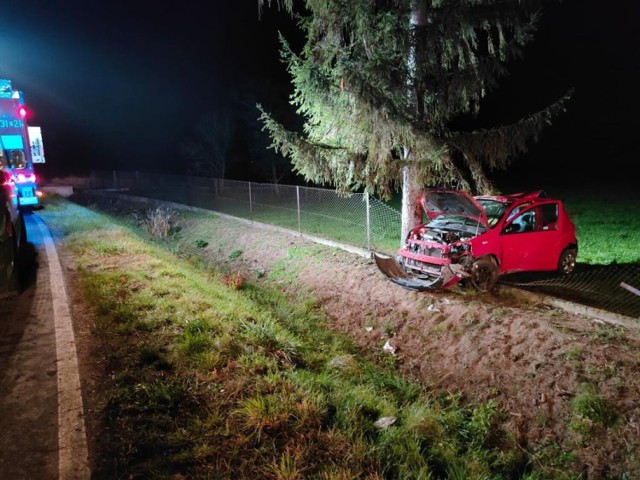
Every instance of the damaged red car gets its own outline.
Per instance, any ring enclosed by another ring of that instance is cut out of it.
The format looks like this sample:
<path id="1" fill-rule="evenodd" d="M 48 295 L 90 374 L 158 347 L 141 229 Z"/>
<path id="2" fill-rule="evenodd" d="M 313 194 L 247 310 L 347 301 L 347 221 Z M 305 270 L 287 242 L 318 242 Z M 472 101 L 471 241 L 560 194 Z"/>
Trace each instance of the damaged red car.
<path id="1" fill-rule="evenodd" d="M 430 190 L 421 195 L 420 203 L 429 221 L 412 229 L 395 259 L 372 254 L 379 268 L 394 283 L 413 290 L 445 288 L 465 279 L 481 291 L 489 291 L 494 288 L 501 274 L 528 271 L 557 271 L 563 274 L 570 274 L 575 269 L 578 247 L 574 225 L 560 200 L 550 199 L 541 191 L 500 196 L 471 196 L 464 191 Z"/>

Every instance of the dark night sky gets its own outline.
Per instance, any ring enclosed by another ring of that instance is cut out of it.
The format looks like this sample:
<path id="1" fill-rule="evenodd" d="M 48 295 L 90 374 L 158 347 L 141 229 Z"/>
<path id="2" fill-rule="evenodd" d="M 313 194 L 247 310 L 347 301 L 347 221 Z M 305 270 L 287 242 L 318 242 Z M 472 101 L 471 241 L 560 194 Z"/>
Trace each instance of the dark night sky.
<path id="1" fill-rule="evenodd" d="M 82 0 L 22 0 L 7 2 L 0 1 L 0 76 L 11 79 L 15 88 L 22 90 L 31 112 L 30 124 L 42 126 L 48 169 L 55 171 L 123 168 L 154 171 L 169 170 L 179 159 L 176 154 L 178 143 L 207 112 L 217 108 L 251 81 L 255 84 L 285 83 L 286 79 L 277 50 L 277 30 L 291 26 L 290 18 L 274 9 L 265 11 L 259 21 L 257 3 L 252 0 L 175 2 L 166 0 L 146 1 L 114 0 L 97 2 Z"/>
<path id="2" fill-rule="evenodd" d="M 145 171 L 171 171 L 172 165 L 182 163 L 176 154 L 177 145 L 204 113 L 215 109 L 231 97 L 241 97 L 250 89 L 279 93 L 283 106 L 287 101 L 286 75 L 277 52 L 277 30 L 292 31 L 292 22 L 285 13 L 267 8 L 259 21 L 256 0 L 167 1 L 0 0 L 0 77 L 12 79 L 15 88 L 22 90 L 32 113 L 30 124 L 42 126 L 47 158 L 44 173 L 82 173 L 94 169 L 125 169 Z M 640 153 L 636 130 L 640 101 L 640 6 L 636 0 L 566 0 L 547 4 L 535 43 L 526 49 L 524 59 L 511 64 L 512 75 L 504 81 L 498 95 L 492 95 L 487 103 L 490 112 L 506 122 L 523 113 L 540 109 L 573 87 L 576 91 L 567 113 L 556 121 L 530 153 L 516 160 L 511 174 L 526 175 L 549 182 L 550 172 L 561 166 L 556 176 L 612 180 L 619 172 L 625 177 Z"/>

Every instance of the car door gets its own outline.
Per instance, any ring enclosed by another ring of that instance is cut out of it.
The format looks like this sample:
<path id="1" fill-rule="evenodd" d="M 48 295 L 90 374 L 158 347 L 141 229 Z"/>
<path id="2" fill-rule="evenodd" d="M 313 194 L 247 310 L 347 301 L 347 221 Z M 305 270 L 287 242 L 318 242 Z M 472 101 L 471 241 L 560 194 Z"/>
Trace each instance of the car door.
<path id="1" fill-rule="evenodd" d="M 549 202 L 524 209 L 506 223 L 501 232 L 502 246 L 502 272 L 556 270 L 559 254 L 558 247 L 560 236 L 558 229 L 558 202 Z"/>

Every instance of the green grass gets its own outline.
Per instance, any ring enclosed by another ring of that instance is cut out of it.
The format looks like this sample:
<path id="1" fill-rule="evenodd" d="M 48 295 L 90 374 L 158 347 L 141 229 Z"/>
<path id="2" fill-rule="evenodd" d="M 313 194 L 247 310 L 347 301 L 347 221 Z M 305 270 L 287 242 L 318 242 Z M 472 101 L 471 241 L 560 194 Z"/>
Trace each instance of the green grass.
<path id="1" fill-rule="evenodd" d="M 571 401 L 571 417 L 570 427 L 575 431 L 584 435 L 590 435 L 599 428 L 608 427 L 614 423 L 616 416 L 607 405 L 606 399 L 599 393 L 595 385 L 588 383 L 582 383 L 579 387 L 578 393 Z"/>
<path id="2" fill-rule="evenodd" d="M 64 246 L 73 254 L 83 293 L 96 312 L 93 331 L 99 342 L 106 370 L 102 387 L 106 396 L 97 478 L 316 478 L 321 479 L 380 478 L 570 478 L 570 473 L 548 475 L 496 427 L 503 415 L 492 402 L 465 405 L 455 393 L 436 398 L 417 384 L 404 379 L 383 357 L 366 358 L 348 337 L 333 332 L 311 299 L 292 303 L 278 291 L 246 282 L 239 290 L 226 287 L 219 272 L 178 247 L 174 238 L 157 239 L 143 229 L 63 201 L 49 203 L 41 215 L 53 230 L 64 235 Z M 395 423 L 384 430 L 374 425 L 381 417 L 396 417 Z"/>
<path id="3" fill-rule="evenodd" d="M 303 201 L 301 205 L 301 214 L 299 220 L 295 202 L 288 205 L 281 199 L 274 197 L 261 199 L 263 203 L 255 204 L 250 211 L 248 202 L 229 199 L 218 199 L 213 207 L 216 210 L 232 215 L 282 227 L 364 248 L 370 243 L 373 249 L 392 253 L 398 248 L 400 231 L 399 214 L 380 202 L 372 201 L 370 220 L 371 234 L 368 240 L 366 232 L 366 208 L 364 202 L 355 197 L 338 199 L 332 195 L 327 195 L 326 198 Z"/>
<path id="4" fill-rule="evenodd" d="M 618 192 L 614 193 L 583 194 L 579 193 L 567 193 L 565 200 L 566 207 L 570 214 L 576 226 L 576 232 L 579 243 L 579 262 L 590 264 L 625 264 L 640 263 L 640 216 L 637 211 L 640 206 L 640 194 L 633 192 Z"/>

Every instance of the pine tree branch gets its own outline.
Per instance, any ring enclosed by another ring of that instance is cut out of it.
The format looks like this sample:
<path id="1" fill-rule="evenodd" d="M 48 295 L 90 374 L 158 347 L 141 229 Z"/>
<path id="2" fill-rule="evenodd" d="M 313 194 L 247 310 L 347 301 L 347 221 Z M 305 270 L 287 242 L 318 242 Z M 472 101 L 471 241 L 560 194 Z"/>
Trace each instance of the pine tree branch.
<path id="1" fill-rule="evenodd" d="M 292 13 L 293 9 L 293 0 L 266 0 L 267 6 L 271 7 L 272 3 L 276 4 L 277 8 L 280 9 L 284 8 L 288 13 Z M 258 9 L 259 15 L 261 15 L 265 2 L 265 0 L 258 0 Z"/>
<path id="2" fill-rule="evenodd" d="M 464 154 L 474 153 L 475 157 L 490 169 L 497 169 L 506 167 L 514 155 L 526 152 L 528 143 L 537 142 L 542 131 L 545 127 L 551 125 L 551 120 L 558 115 L 566 110 L 565 106 L 572 96 L 573 90 L 571 90 L 551 105 L 512 124 L 489 129 L 482 129 L 470 132 L 449 132 L 445 134 L 443 140 L 449 145 Z"/>

